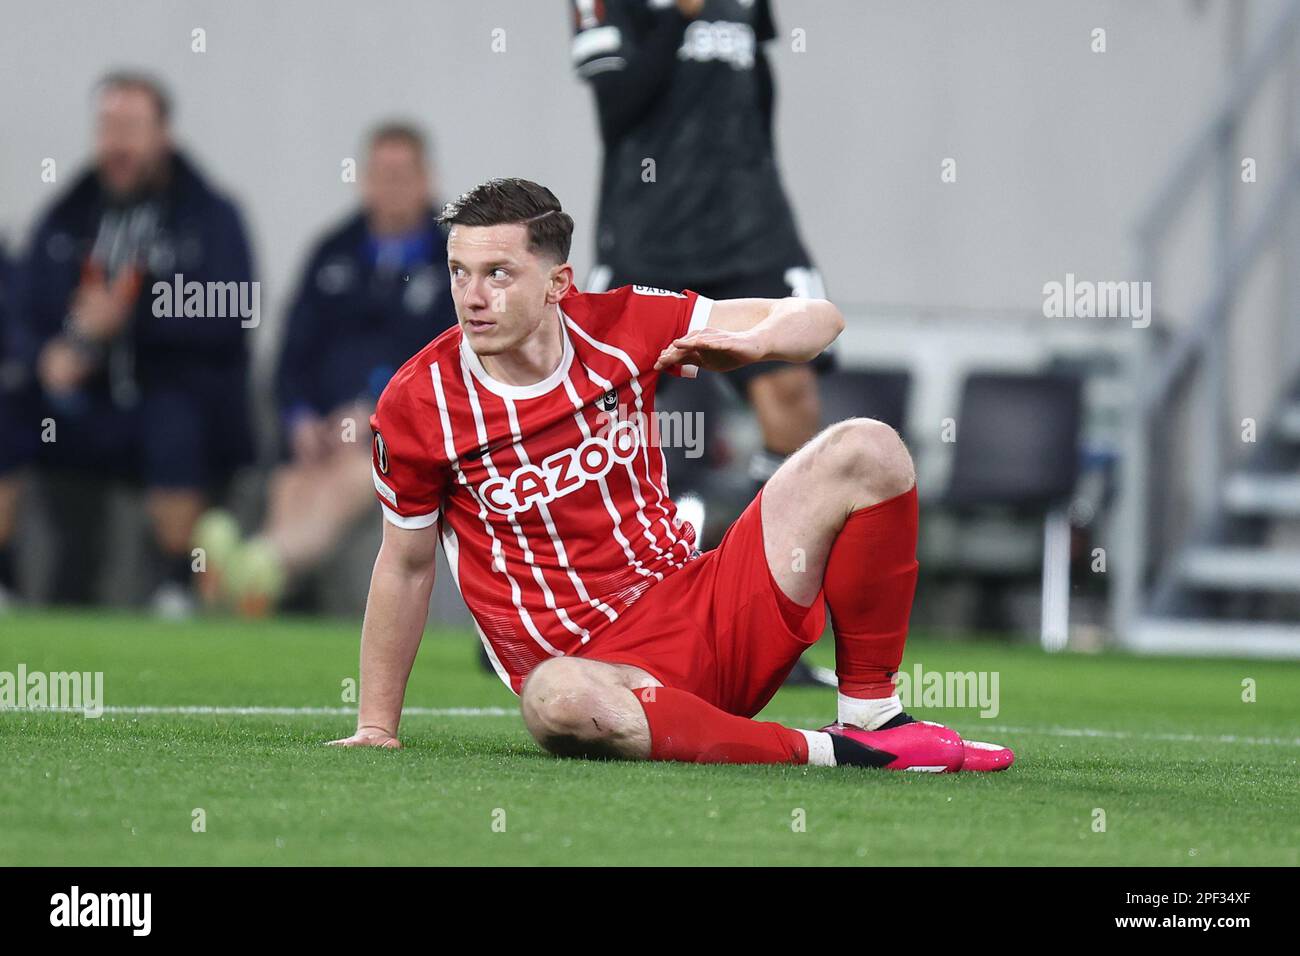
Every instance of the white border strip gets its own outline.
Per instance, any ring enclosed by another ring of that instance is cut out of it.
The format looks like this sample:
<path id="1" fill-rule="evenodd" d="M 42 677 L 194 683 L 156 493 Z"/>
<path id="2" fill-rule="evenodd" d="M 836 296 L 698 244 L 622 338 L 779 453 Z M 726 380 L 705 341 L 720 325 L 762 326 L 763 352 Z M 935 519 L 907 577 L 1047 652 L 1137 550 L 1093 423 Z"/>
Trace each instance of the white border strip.
<path id="1" fill-rule="evenodd" d="M 999 726 L 989 726 L 988 730 L 994 733 L 1019 733 L 1044 736 L 1125 740 L 1136 740 L 1189 743 L 1211 743 L 1300 747 L 1300 737 L 1259 737 L 1228 734 L 1220 735 L 1208 735 L 1169 733 L 1154 733 L 1115 731 L 1087 728 L 1070 728 L 1062 727 L 1034 728 Z"/>
<path id="2" fill-rule="evenodd" d="M 978 728 L 978 734 L 1020 734 L 1059 737 L 1158 741 L 1181 743 L 1214 743 L 1259 746 L 1300 747 L 1300 737 L 1259 737 L 1228 734 L 1214 735 L 1127 732 L 1086 728 L 1042 727 L 1038 728 L 990 725 Z M 105 714 L 132 716 L 171 715 L 188 716 L 356 716 L 356 707 L 180 706 L 106 706 L 101 711 Z M 503 717 L 520 715 L 518 708 L 486 707 L 407 707 L 402 710 L 403 717 Z M 0 715 L 8 713 L 69 713 L 83 715 L 83 708 L 0 708 Z M 815 719 L 800 722 L 815 723 Z"/>
<path id="3" fill-rule="evenodd" d="M 713 300 L 698 294 L 693 305 L 691 316 L 684 336 L 708 326 L 711 315 Z M 698 376 L 699 366 L 683 364 L 679 368 L 681 377 L 688 378 L 694 378 Z"/>
<path id="4" fill-rule="evenodd" d="M 1045 727 L 1029 727 L 998 725 L 984 725 L 977 719 L 953 721 L 961 726 L 953 726 L 964 738 L 973 740 L 1003 734 L 1021 734 L 1034 736 L 1168 742 L 1179 743 L 1213 743 L 1233 745 L 1300 747 L 1300 737 L 1261 737 L 1230 734 L 1215 735 L 1113 731 L 1093 728 Z M 809 717 L 793 721 L 793 723 L 812 725 L 820 718 Z"/>
<path id="5" fill-rule="evenodd" d="M 438 521 L 439 513 L 437 509 L 429 514 L 408 517 L 398 514 L 381 501 L 380 504 L 384 518 L 390 523 L 399 528 L 407 530 L 419 530 L 430 527 Z"/>
<path id="6" fill-rule="evenodd" d="M 356 716 L 357 708 L 353 707 L 197 706 L 104 706 L 101 713 L 128 716 L 178 715 L 183 716 Z M 402 710 L 402 716 L 447 717 L 499 717 L 520 715 L 518 708 L 484 707 L 450 707 L 446 708 L 408 707 Z M 0 713 L 65 713 L 84 714 L 84 708 L 0 708 Z"/>

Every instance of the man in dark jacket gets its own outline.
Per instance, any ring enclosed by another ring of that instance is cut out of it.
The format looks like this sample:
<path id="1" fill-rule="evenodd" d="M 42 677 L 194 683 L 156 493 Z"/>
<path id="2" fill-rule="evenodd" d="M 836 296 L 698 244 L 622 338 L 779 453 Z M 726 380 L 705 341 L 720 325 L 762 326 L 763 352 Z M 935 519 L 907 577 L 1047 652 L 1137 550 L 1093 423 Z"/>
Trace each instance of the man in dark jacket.
<path id="1" fill-rule="evenodd" d="M 213 560 L 221 588 L 204 594 L 215 600 L 228 599 L 247 614 L 267 613 L 291 577 L 310 571 L 331 554 L 350 526 L 373 506 L 368 419 L 376 401 L 392 374 L 412 355 L 457 321 L 448 285 L 444 235 L 434 216 L 426 143 L 419 130 L 405 123 L 388 123 L 372 132 L 361 182 L 363 208 L 325 236 L 311 253 L 290 312 L 278 373 L 278 400 L 285 443 L 284 462 L 272 476 L 266 522 L 258 534 L 241 545 L 233 519 L 221 512 L 209 513 L 200 524 L 198 540 Z"/>
<path id="2" fill-rule="evenodd" d="M 13 487 L 19 467 L 31 464 L 142 482 L 158 548 L 164 560 L 166 580 L 154 599 L 158 611 L 177 613 L 186 611 L 191 573 L 190 543 L 193 526 L 212 490 L 253 457 L 246 397 L 249 335 L 259 321 L 260 296 L 241 219 L 231 202 L 216 192 L 171 141 L 169 97 L 157 82 L 141 73 L 112 73 L 98 86 L 95 162 L 37 223 L 25 256 L 15 271 L 12 310 L 14 357 L 35 379 L 22 401 L 6 402 L 0 424 L 0 483 Z"/>

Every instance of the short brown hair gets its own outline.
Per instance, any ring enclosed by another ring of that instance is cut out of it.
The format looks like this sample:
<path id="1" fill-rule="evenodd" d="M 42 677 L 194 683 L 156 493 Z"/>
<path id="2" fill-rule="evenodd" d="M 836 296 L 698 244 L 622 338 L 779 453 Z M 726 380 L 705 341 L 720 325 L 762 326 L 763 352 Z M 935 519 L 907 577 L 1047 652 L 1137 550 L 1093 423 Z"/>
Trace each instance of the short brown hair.
<path id="1" fill-rule="evenodd" d="M 574 224 L 572 217 L 563 211 L 557 197 L 547 188 L 529 180 L 517 178 L 498 178 L 479 184 L 444 206 L 438 222 L 447 225 L 486 226 L 505 224 L 521 224 L 527 227 L 529 250 L 537 254 L 547 255 L 562 263 L 568 260 Z"/>
<path id="2" fill-rule="evenodd" d="M 145 92 L 153 101 L 159 122 L 164 126 L 169 125 L 172 113 L 172 101 L 164 84 L 156 77 L 142 70 L 126 69 L 118 69 L 105 74 L 95 85 L 95 94 L 101 94 L 110 90 L 127 89 Z"/>
<path id="3" fill-rule="evenodd" d="M 419 161 L 424 162 L 429 152 L 427 138 L 416 124 L 403 121 L 387 121 L 375 127 L 370 133 L 368 140 L 368 146 L 371 151 L 380 144 L 391 142 L 401 143 L 412 149 Z"/>

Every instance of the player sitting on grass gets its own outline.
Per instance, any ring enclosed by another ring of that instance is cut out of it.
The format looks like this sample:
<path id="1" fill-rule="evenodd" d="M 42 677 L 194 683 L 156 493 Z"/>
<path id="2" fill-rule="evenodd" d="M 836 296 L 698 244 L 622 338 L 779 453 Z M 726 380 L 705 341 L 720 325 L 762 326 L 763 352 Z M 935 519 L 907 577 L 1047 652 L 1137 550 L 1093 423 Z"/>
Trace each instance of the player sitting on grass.
<path id="1" fill-rule="evenodd" d="M 692 376 L 701 367 L 722 372 L 757 361 L 807 362 L 820 353 L 844 328 L 840 312 L 828 301 L 802 298 L 721 300 L 636 286 L 593 295 L 576 292 L 568 259 L 573 223 L 550 190 L 523 179 L 503 179 L 479 185 L 443 209 L 457 323 L 405 364 L 390 381 L 372 418 L 374 481 L 387 523 L 372 578 L 361 643 L 361 693 L 357 732 L 336 745 L 395 747 L 406 685 L 427 617 L 438 539 L 499 676 L 519 695 L 525 724 L 541 746 L 557 755 L 728 763 L 838 764 L 936 771 L 1003 769 L 1014 760 L 1009 749 L 964 741 L 954 730 L 905 715 L 891 679 L 901 662 L 916 579 L 917 499 L 911 458 L 892 427 L 858 418 L 828 427 L 786 461 L 712 551 L 699 553 L 693 528 L 677 517 L 652 423 L 656 383 L 661 372 Z M 755 720 L 801 654 L 822 632 L 830 607 L 839 687 L 839 722 L 814 732 Z"/>

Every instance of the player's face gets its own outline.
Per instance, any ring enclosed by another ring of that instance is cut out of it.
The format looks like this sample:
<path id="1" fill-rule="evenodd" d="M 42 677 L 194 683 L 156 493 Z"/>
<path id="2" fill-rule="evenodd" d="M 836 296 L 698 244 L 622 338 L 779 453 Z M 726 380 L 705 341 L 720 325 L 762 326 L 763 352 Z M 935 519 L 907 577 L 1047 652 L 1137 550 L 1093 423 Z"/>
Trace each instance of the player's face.
<path id="1" fill-rule="evenodd" d="M 554 314 L 554 306 L 571 281 L 571 268 L 528 250 L 526 227 L 518 223 L 489 226 L 453 226 L 448 237 L 448 257 L 451 288 L 458 319 L 467 343 L 478 355 L 495 355 L 517 349 Z"/>
<path id="2" fill-rule="evenodd" d="M 100 99 L 96 133 L 96 160 L 99 176 L 106 189 L 115 196 L 125 198 L 141 192 L 158 176 L 170 147 L 169 133 L 158 115 L 154 100 L 145 90 L 129 87 L 106 89 Z"/>

